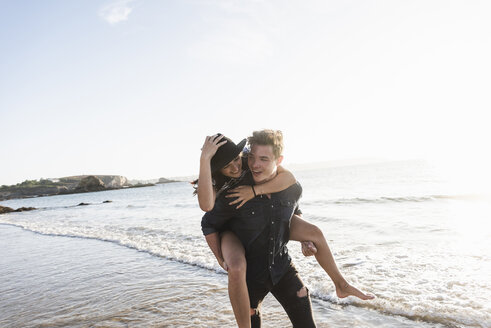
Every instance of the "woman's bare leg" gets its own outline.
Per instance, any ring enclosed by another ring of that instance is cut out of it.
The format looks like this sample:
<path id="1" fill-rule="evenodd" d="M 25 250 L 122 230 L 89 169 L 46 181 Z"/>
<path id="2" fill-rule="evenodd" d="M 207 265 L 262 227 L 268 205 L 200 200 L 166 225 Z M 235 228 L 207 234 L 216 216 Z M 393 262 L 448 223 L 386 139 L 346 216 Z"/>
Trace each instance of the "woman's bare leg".
<path id="1" fill-rule="evenodd" d="M 342 275 L 339 270 L 325 238 L 321 230 L 316 226 L 305 221 L 295 214 L 291 219 L 290 234 L 290 240 L 301 241 L 312 241 L 315 245 L 317 249 L 315 256 L 319 264 L 329 276 L 335 285 L 336 289 L 336 293 L 338 297 L 343 298 L 352 295 L 364 300 L 373 299 L 373 296 L 364 293 L 349 284 Z"/>
<path id="2" fill-rule="evenodd" d="M 229 231 L 227 231 L 221 234 L 221 247 L 224 260 L 228 268 L 228 288 L 229 296 L 237 323 L 239 327 L 251 327 L 250 314 L 250 303 L 246 281 L 246 266 L 245 251 L 242 244 L 235 234 Z"/>

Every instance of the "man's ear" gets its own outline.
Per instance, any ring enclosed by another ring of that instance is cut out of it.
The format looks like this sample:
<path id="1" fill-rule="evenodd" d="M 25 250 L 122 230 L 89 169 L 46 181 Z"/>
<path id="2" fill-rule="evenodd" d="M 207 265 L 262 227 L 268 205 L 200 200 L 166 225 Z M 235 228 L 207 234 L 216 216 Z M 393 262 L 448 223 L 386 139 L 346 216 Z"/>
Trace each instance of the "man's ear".
<path id="1" fill-rule="evenodd" d="M 276 159 L 276 164 L 277 166 L 281 165 L 282 159 L 283 161 L 283 156 L 282 155 L 280 156 Z"/>

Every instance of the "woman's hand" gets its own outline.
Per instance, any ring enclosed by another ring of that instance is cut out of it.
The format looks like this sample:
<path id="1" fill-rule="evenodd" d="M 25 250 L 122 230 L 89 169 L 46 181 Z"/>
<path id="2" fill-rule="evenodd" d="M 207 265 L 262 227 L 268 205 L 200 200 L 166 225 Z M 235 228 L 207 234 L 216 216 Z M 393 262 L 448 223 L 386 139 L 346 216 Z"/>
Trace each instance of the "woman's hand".
<path id="1" fill-rule="evenodd" d="M 223 135 L 217 136 L 219 135 L 214 135 L 212 136 L 207 136 L 204 143 L 202 148 L 201 149 L 201 158 L 207 160 L 211 160 L 211 159 L 216 153 L 219 147 L 226 143 L 227 141 L 228 140 L 220 141 L 224 136 Z"/>
<path id="2" fill-rule="evenodd" d="M 238 209 L 248 201 L 254 198 L 254 192 L 251 185 L 242 185 L 228 191 L 228 195 L 224 196 L 227 198 L 233 198 L 237 197 L 237 199 L 229 203 L 229 205 L 233 205 L 239 203 L 240 201 L 240 203 L 236 208 Z"/>

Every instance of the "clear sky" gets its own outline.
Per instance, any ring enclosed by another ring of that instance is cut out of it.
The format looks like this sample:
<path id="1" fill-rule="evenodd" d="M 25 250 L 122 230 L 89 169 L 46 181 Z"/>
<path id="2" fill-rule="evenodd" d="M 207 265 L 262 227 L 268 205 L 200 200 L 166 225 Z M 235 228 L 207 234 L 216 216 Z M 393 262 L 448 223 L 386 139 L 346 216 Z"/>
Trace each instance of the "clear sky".
<path id="1" fill-rule="evenodd" d="M 486 172 L 491 165 L 489 157 L 491 88 L 491 1 L 397 1 L 284 1 L 189 0 L 55 1 L 0 1 L 0 184 L 14 184 L 24 180 L 83 174 L 118 174 L 134 180 L 197 174 L 201 146 L 206 135 L 222 132 L 237 141 L 262 128 L 281 129 L 286 137 L 285 164 L 361 158 L 410 159 L 420 158 L 444 164 L 449 172 Z"/>

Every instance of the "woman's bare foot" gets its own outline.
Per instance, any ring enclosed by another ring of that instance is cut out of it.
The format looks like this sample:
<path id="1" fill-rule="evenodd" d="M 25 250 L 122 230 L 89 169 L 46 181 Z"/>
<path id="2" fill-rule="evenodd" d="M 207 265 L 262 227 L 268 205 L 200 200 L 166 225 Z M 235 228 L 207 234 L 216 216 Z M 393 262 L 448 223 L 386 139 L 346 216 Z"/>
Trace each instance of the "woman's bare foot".
<path id="1" fill-rule="evenodd" d="M 339 298 L 344 298 L 350 296 L 354 296 L 359 298 L 363 300 L 370 300 L 376 298 L 373 295 L 364 293 L 355 287 L 346 282 L 341 285 L 336 285 L 336 293 Z"/>

